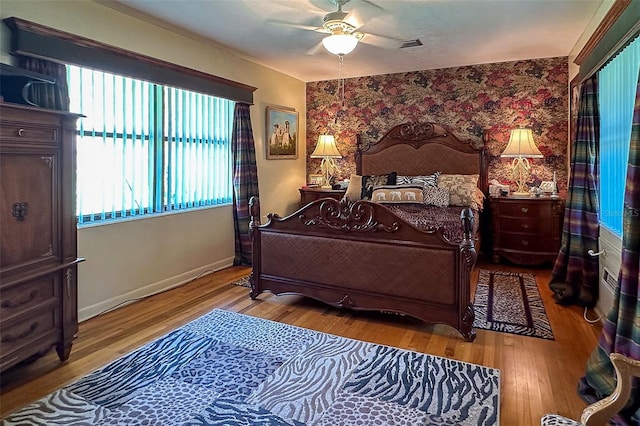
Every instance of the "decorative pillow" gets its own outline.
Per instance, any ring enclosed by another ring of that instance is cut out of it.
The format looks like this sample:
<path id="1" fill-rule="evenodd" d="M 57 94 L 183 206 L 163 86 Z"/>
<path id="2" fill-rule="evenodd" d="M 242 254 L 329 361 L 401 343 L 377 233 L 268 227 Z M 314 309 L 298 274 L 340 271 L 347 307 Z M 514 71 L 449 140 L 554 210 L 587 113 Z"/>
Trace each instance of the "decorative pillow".
<path id="1" fill-rule="evenodd" d="M 424 204 L 428 205 L 432 205 L 440 207 L 445 207 L 449 205 L 449 198 L 450 198 L 448 189 L 444 188 L 434 187 L 428 187 L 424 189 Z"/>
<path id="2" fill-rule="evenodd" d="M 479 176 L 478 174 L 469 175 L 451 174 L 441 174 L 438 179 L 438 187 L 445 188 L 449 191 L 449 205 L 470 207 L 475 209 L 479 208 L 476 198 L 477 183 Z"/>
<path id="3" fill-rule="evenodd" d="M 478 207 L 476 208 L 480 211 L 481 211 L 483 210 L 485 195 L 480 189 L 476 187 L 476 191 L 474 195 L 474 199 Z"/>
<path id="4" fill-rule="evenodd" d="M 381 203 L 417 203 L 421 204 L 424 202 L 423 193 L 423 187 L 420 185 L 383 185 L 381 186 L 376 186 L 373 191 L 371 201 Z"/>
<path id="5" fill-rule="evenodd" d="M 351 174 L 349 184 L 344 196 L 348 200 L 353 202 L 361 199 L 362 187 L 362 176 L 355 174 Z"/>
<path id="6" fill-rule="evenodd" d="M 382 175 L 366 175 L 362 176 L 362 190 L 360 199 L 371 200 L 371 198 L 373 191 L 376 186 L 387 185 L 396 185 L 396 171 L 388 174 Z"/>
<path id="7" fill-rule="evenodd" d="M 406 176 L 398 175 L 396 181 L 396 185 L 410 185 L 408 184 L 416 185 L 420 185 L 424 187 L 437 187 L 438 182 L 438 178 L 441 172 L 437 172 L 431 175 L 417 176 Z"/>

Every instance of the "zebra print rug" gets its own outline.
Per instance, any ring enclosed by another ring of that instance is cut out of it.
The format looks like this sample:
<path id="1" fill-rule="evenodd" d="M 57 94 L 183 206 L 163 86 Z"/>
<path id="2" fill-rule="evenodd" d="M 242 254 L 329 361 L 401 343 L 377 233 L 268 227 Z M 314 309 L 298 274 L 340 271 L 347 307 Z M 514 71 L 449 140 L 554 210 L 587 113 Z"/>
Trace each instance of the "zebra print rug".
<path id="1" fill-rule="evenodd" d="M 327 426 L 369 424 L 394 425 L 497 425 L 499 421 L 499 370 L 405 350 L 349 339 L 218 309 L 125 356 L 9 416 L 2 425 L 32 424 L 47 425 L 310 425 Z"/>
<path id="2" fill-rule="evenodd" d="M 533 274 L 483 270 L 479 272 L 479 277 L 474 300 L 474 306 L 475 318 L 473 326 L 477 328 L 554 340 L 554 338 L 536 282 Z"/>

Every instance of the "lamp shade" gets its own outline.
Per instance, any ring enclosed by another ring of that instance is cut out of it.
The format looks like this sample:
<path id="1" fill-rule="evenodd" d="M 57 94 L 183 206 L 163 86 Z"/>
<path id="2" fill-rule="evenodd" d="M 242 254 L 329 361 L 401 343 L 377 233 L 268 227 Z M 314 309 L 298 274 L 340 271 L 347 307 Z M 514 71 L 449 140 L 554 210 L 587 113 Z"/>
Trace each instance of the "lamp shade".
<path id="1" fill-rule="evenodd" d="M 534 141 L 531 129 L 519 128 L 511 130 L 509 142 L 507 146 L 501 155 L 501 157 L 514 158 L 543 158 L 543 154 L 538 149 Z"/>
<path id="2" fill-rule="evenodd" d="M 338 34 L 333 34 L 324 38 L 322 41 L 323 46 L 331 53 L 337 55 L 345 55 L 353 51 L 357 45 L 358 39 L 354 35 L 343 33 Z"/>
<path id="3" fill-rule="evenodd" d="M 342 158 L 342 156 L 338 150 L 335 141 L 334 136 L 330 135 L 319 135 L 318 142 L 313 152 L 310 157 L 313 158 Z"/>

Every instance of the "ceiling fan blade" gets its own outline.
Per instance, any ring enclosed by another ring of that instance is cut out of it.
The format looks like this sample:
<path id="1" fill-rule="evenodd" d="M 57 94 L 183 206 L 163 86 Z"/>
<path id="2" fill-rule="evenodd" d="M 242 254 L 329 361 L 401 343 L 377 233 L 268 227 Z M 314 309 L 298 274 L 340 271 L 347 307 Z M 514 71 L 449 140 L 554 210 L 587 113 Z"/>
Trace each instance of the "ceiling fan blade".
<path id="1" fill-rule="evenodd" d="M 363 3 L 364 3 L 369 6 L 377 9 L 381 11 L 385 11 L 386 10 L 382 7 L 369 0 L 358 0 Z"/>
<path id="2" fill-rule="evenodd" d="M 314 31 L 323 33 L 327 33 L 327 31 L 322 27 L 293 23 L 291 22 L 272 20 L 267 20 L 266 23 L 271 24 L 286 26 L 288 27 L 301 29 L 310 31 Z"/>
<path id="3" fill-rule="evenodd" d="M 387 49 L 396 49 L 401 47 L 404 41 L 403 39 L 402 39 L 365 32 L 365 35 L 361 41 L 359 42 L 371 45 Z"/>
<path id="4" fill-rule="evenodd" d="M 308 55 L 315 55 L 319 52 L 323 50 L 324 50 L 322 43 L 323 42 L 318 42 L 311 48 L 305 53 Z"/>

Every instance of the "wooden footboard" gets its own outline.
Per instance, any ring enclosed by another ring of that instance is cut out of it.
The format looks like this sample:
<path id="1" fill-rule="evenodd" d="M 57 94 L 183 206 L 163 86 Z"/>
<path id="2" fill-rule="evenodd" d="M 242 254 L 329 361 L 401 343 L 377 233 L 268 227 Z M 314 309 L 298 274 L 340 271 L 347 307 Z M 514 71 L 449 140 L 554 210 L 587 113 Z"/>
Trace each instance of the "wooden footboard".
<path id="1" fill-rule="evenodd" d="M 322 199 L 311 203 L 289 216 L 283 218 L 273 214 L 268 215 L 268 222 L 261 226 L 259 200 L 255 197 L 250 200 L 251 220 L 250 224 L 253 247 L 253 266 L 250 297 L 254 299 L 264 291 L 280 294 L 290 293 L 304 295 L 334 306 L 365 310 L 388 311 L 409 315 L 429 323 L 444 323 L 456 328 L 467 341 L 474 341 L 476 334 L 472 328 L 474 313 L 470 298 L 470 271 L 477 259 L 472 237 L 473 213 L 469 208 L 462 211 L 461 220 L 465 237 L 460 244 L 449 242 L 443 235 L 442 230 L 426 231 L 420 230 L 405 222 L 382 205 L 366 201 L 350 202 Z"/>

